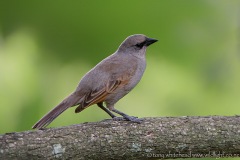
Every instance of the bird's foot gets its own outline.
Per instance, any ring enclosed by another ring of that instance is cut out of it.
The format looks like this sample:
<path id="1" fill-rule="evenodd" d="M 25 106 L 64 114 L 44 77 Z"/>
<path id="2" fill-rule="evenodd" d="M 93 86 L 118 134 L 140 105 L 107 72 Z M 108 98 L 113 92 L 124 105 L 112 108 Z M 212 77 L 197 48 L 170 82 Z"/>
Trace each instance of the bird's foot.
<path id="1" fill-rule="evenodd" d="M 144 120 L 137 117 L 131 116 L 125 116 L 124 118 L 129 121 L 136 123 L 140 123 L 139 124 Z"/>
<path id="2" fill-rule="evenodd" d="M 142 121 L 143 120 L 137 117 L 131 116 L 126 116 L 124 117 L 117 117 L 111 118 L 115 121 L 127 121 L 125 120 L 137 123 L 141 123 Z"/>
<path id="3" fill-rule="evenodd" d="M 123 117 L 113 117 L 112 120 L 117 121 L 124 121 L 127 120 Z"/>

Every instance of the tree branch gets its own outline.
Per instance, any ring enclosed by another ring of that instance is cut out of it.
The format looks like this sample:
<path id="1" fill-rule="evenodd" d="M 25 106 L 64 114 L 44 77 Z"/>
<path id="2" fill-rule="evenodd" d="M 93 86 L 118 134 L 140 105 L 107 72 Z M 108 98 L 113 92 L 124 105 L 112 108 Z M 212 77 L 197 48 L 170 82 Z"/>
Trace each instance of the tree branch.
<path id="1" fill-rule="evenodd" d="M 181 158 L 200 158 L 212 157 L 216 158 L 231 157 L 240 157 L 240 116 L 225 117 L 217 116 L 209 117 L 175 117 L 155 118 L 144 118 L 143 123 L 139 124 L 125 121 L 118 121 L 106 120 L 94 123 L 86 123 L 64 127 L 41 130 L 20 132 L 16 133 L 8 133 L 0 136 L 0 159 L 54 159 L 58 158 L 63 159 L 157 159 L 162 158 L 166 159 Z"/>

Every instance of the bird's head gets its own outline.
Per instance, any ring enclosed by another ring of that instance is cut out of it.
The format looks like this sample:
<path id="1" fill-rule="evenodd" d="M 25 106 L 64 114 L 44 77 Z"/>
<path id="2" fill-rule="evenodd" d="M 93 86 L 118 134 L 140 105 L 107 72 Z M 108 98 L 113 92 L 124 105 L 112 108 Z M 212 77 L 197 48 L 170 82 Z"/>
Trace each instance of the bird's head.
<path id="1" fill-rule="evenodd" d="M 149 38 L 142 34 L 134 34 L 136 35 L 132 35 L 126 38 L 119 47 L 118 50 L 120 52 L 124 53 L 128 53 L 135 54 L 133 53 L 140 54 L 145 54 L 146 48 L 150 45 L 158 41 L 158 40 L 151 38 Z"/>

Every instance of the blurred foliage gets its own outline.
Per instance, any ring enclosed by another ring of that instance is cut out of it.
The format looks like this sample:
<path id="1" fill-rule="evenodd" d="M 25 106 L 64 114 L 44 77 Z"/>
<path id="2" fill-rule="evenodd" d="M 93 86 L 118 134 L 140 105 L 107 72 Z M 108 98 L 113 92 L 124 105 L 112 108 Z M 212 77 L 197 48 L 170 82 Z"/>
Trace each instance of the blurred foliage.
<path id="1" fill-rule="evenodd" d="M 233 115 L 240 114 L 240 73 L 239 31 L 240 27 L 239 0 L 160 0 L 145 1 L 141 0 L 103 1 L 16 1 L 5 1 L 0 1 L 0 126 L 0 133 L 29 130 L 34 123 L 74 90 L 82 76 L 98 62 L 115 51 L 119 45 L 127 36 L 138 33 L 145 34 L 150 37 L 159 39 L 159 42 L 150 47 L 147 52 L 148 67 L 139 85 L 128 95 L 116 104 L 116 108 L 131 115 L 142 117 L 156 116 L 227 115 Z M 60 126 L 74 124 L 89 121 L 98 121 L 110 117 L 95 105 L 78 114 L 74 114 L 74 108 L 69 109 L 56 119 L 50 126 Z"/>

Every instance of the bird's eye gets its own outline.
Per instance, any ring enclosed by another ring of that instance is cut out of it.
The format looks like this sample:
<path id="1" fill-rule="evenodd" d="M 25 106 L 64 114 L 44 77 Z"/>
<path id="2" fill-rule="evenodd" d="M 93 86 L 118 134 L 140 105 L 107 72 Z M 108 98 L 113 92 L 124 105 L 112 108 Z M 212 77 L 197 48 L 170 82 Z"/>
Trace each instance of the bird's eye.
<path id="1" fill-rule="evenodd" d="M 138 43 L 135 45 L 136 47 L 141 49 L 144 45 L 144 43 Z"/>

